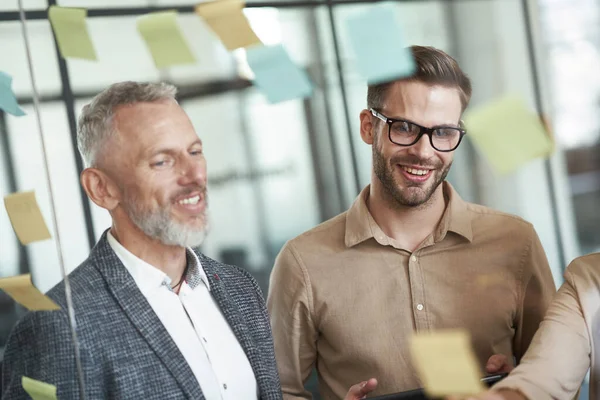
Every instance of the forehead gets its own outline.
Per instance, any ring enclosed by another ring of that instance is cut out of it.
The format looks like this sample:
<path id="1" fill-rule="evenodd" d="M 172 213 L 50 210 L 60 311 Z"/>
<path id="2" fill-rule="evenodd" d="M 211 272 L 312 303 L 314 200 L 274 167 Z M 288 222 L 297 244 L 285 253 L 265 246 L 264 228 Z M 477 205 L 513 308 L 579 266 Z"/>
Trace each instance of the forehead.
<path id="1" fill-rule="evenodd" d="M 158 102 L 142 102 L 118 107 L 115 111 L 114 123 L 121 143 L 129 146 L 144 147 L 160 145 L 181 146 L 186 146 L 198 139 L 192 124 L 184 110 L 175 101 L 160 101 Z"/>
<path id="2" fill-rule="evenodd" d="M 433 85 L 417 81 L 397 81 L 392 84 L 386 92 L 383 104 L 383 109 L 388 113 L 390 117 L 402 117 L 413 120 L 426 126 L 431 126 L 443 124 L 456 124 L 460 118 L 462 109 L 459 91 L 457 88 L 437 85 Z"/>

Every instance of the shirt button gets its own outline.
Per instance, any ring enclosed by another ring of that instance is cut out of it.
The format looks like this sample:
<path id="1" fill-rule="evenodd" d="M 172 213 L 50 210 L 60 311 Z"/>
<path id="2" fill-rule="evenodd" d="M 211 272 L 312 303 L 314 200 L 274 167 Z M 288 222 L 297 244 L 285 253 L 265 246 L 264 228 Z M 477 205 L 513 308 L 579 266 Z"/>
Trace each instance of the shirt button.
<path id="1" fill-rule="evenodd" d="M 424 307 L 422 304 L 418 304 L 416 308 L 417 308 L 418 311 L 422 311 L 424 308 Z"/>
<path id="2" fill-rule="evenodd" d="M 227 389 L 227 384 L 223 384 L 223 387 L 226 391 Z"/>
<path id="3" fill-rule="evenodd" d="M 414 262 L 416 262 L 417 261 L 417 257 L 414 255 L 411 256 L 411 261 Z"/>

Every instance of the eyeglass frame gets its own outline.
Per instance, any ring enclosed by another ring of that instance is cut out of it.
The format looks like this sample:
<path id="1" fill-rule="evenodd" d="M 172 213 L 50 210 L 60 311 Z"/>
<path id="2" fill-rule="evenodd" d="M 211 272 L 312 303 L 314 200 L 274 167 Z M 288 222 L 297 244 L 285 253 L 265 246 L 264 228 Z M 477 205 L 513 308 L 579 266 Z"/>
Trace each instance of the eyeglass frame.
<path id="1" fill-rule="evenodd" d="M 409 147 L 419 142 L 423 135 L 428 135 L 430 144 L 435 151 L 444 152 L 451 152 L 456 150 L 459 146 L 463 138 L 467 133 L 466 129 L 463 128 L 464 124 L 462 120 L 459 121 L 459 126 L 439 126 L 432 128 L 428 128 L 420 125 L 409 120 L 390 118 L 370 107 L 369 112 L 375 117 L 385 122 L 388 126 L 388 137 L 391 143 L 398 145 L 398 146 Z M 394 122 L 403 122 L 411 124 L 419 128 L 419 132 L 413 142 L 409 144 L 400 144 L 393 141 L 391 137 L 391 127 Z M 460 134 L 457 144 L 454 148 L 447 150 L 439 150 L 433 143 L 433 139 L 432 135 L 435 130 L 449 128 L 458 130 Z"/>

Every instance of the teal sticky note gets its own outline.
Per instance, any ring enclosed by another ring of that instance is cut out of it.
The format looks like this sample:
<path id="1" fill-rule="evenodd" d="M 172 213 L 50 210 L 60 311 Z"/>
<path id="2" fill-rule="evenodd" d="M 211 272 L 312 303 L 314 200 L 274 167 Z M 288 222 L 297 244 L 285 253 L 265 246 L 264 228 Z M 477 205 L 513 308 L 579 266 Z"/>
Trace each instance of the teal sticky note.
<path id="1" fill-rule="evenodd" d="M 0 71 L 0 109 L 10 114 L 17 116 L 22 116 L 26 114 L 19 106 L 12 90 L 12 77 L 4 72 Z"/>
<path id="2" fill-rule="evenodd" d="M 411 53 L 404 42 L 403 34 L 396 13 L 396 6 L 392 4 L 381 3 L 370 7 L 367 11 L 351 16 L 344 21 L 348 37 L 356 58 L 356 64 L 359 71 L 368 84 L 375 84 L 398 79 L 412 75 L 415 70 L 415 64 Z"/>
<path id="3" fill-rule="evenodd" d="M 267 99 L 270 103 L 277 103 L 292 99 L 309 97 L 312 93 L 312 84 L 305 71 L 299 68 L 293 61 L 282 45 L 276 45 L 272 46 L 256 46 L 247 48 L 247 61 L 255 76 L 254 84 L 266 95 Z"/>

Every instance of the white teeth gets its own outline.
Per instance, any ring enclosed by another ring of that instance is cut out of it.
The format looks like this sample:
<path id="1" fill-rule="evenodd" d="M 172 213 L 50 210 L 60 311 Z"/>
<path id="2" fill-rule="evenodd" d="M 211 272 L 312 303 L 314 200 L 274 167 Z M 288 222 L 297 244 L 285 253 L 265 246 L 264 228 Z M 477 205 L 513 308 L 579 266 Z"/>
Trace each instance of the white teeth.
<path id="1" fill-rule="evenodd" d="M 177 203 L 182 204 L 197 204 L 200 198 L 200 196 L 195 196 L 193 197 L 181 200 Z"/>
<path id="2" fill-rule="evenodd" d="M 429 171 L 430 170 L 417 169 L 406 167 L 403 166 L 402 168 L 409 173 L 415 175 L 420 175 L 418 176 L 426 175 Z"/>

